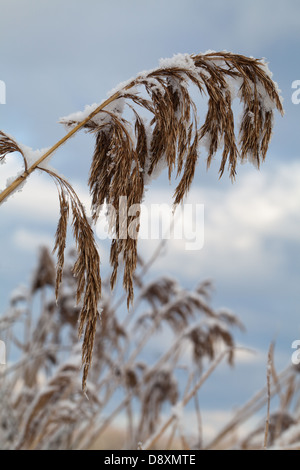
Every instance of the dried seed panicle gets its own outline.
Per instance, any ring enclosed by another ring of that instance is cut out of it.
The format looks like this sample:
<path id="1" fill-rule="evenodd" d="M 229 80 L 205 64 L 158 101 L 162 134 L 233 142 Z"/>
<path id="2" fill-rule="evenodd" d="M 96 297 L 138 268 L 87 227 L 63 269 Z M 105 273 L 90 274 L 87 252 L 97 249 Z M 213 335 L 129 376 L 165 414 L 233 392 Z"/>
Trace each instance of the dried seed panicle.
<path id="1" fill-rule="evenodd" d="M 119 257 L 123 257 L 124 267 L 123 283 L 128 295 L 128 305 L 133 301 L 133 275 L 137 261 L 137 238 L 119 238 L 121 218 L 119 203 L 121 197 L 127 197 L 128 207 L 142 202 L 145 187 L 160 170 L 167 166 L 170 179 L 174 171 L 180 179 L 174 194 L 174 205 L 180 204 L 189 190 L 194 177 L 201 144 L 205 144 L 208 153 L 207 162 L 208 168 L 218 149 L 222 151 L 219 173 L 221 178 L 228 164 L 230 178 L 235 179 L 237 162 L 248 160 L 258 166 L 265 158 L 272 132 L 274 109 L 284 113 L 276 85 L 270 77 L 266 64 L 260 60 L 226 52 L 212 52 L 198 55 L 179 54 L 172 59 L 163 60 L 157 69 L 142 73 L 115 92 L 108 104 L 83 126 L 95 135 L 96 143 L 90 173 L 89 184 L 92 196 L 92 209 L 96 221 L 104 202 L 114 207 L 116 215 L 114 228 L 117 236 L 112 242 L 110 258 L 112 266 L 111 287 L 115 285 L 119 264 Z M 195 104 L 188 89 L 189 84 L 196 86 L 201 95 L 208 96 L 208 108 L 204 122 L 200 125 Z M 238 96 L 243 108 L 242 118 L 237 131 L 231 102 Z M 81 115 L 77 113 L 61 120 L 69 128 L 81 122 L 77 120 Z M 129 122 L 123 117 L 126 107 L 133 111 L 133 121 Z M 151 120 L 145 120 L 141 114 L 141 110 L 151 115 Z M 134 218 L 126 213 L 127 228 Z M 138 235 L 139 224 L 135 229 Z"/>

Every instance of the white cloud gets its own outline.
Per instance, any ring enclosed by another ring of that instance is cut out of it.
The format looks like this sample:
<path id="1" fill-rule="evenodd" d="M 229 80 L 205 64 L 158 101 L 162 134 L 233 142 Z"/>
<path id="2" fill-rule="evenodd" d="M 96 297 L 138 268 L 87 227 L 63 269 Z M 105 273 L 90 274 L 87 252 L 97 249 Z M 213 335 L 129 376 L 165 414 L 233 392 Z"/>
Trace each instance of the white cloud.
<path id="1" fill-rule="evenodd" d="M 204 247 L 190 252 L 186 249 L 187 239 L 178 240 L 172 239 L 167 241 L 167 251 L 165 256 L 160 256 L 155 265 L 156 270 L 173 272 L 174 276 L 179 274 L 191 280 L 204 275 L 233 282 L 249 282 L 249 278 L 259 282 L 268 278 L 275 272 L 282 269 L 286 251 L 290 243 L 299 243 L 300 211 L 300 163 L 292 163 L 278 164 L 271 169 L 264 168 L 261 172 L 250 169 L 240 175 L 235 184 L 227 187 L 218 184 L 204 188 L 193 186 L 186 202 L 194 206 L 204 204 Z M 55 185 L 51 179 L 41 174 L 33 174 L 21 193 L 15 195 L 1 207 L 2 216 L 16 219 L 21 218 L 42 224 L 46 221 L 56 225 L 59 213 L 57 193 Z M 174 190 L 170 187 L 166 189 L 151 189 L 147 192 L 146 203 L 150 211 L 152 203 L 167 203 L 171 209 L 171 196 Z M 139 245 L 142 256 L 149 257 L 159 242 L 158 240 L 140 240 Z M 88 189 L 76 184 L 76 188 L 84 203 L 89 206 Z M 193 220 L 186 219 L 184 229 L 188 226 L 189 233 L 194 232 Z M 23 237 L 20 231 L 14 238 L 21 247 Z M 167 219 L 166 207 L 162 218 Z M 37 243 L 28 241 L 30 246 Z M 104 243 L 99 239 L 100 246 Z M 201 223 L 198 229 L 202 230 Z"/>
<path id="2" fill-rule="evenodd" d="M 201 420 L 204 445 L 208 445 L 231 420 L 234 416 L 234 411 L 230 410 L 222 409 L 209 410 L 202 407 L 201 410 Z M 180 427 L 183 432 L 183 435 L 187 437 L 189 445 L 193 447 L 197 446 L 198 428 L 197 415 L 194 409 L 187 409 L 187 406 L 180 415 L 180 410 L 178 414 Z M 236 442 L 241 442 L 241 440 L 253 431 L 261 420 L 259 416 L 253 416 L 245 422 L 237 429 L 236 436 Z M 125 429 L 127 425 L 127 416 L 124 414 L 120 414 L 114 424 L 120 429 Z M 163 414 L 161 420 L 163 422 L 168 419 L 170 415 Z M 133 417 L 135 422 L 138 422 L 139 416 L 134 412 Z M 168 436 L 168 432 L 166 432 L 166 436 Z"/>
<path id="3" fill-rule="evenodd" d="M 57 222 L 59 214 L 59 205 L 57 188 L 50 176 L 44 174 L 40 171 L 35 171 L 28 179 L 25 185 L 20 192 L 16 192 L 1 205 L 1 212 L 4 217 L 10 216 L 17 220 L 21 217 L 25 217 L 28 220 L 42 223 L 46 221 L 50 223 Z M 17 174 L 21 167 L 20 158 L 18 161 L 17 157 L 7 157 L 7 163 L 1 167 L 0 180 L 0 190 L 5 188 L 7 179 Z M 86 205 L 88 210 L 90 197 L 89 199 L 88 189 L 83 187 L 75 182 L 76 188 L 82 202 Z"/>
<path id="4" fill-rule="evenodd" d="M 245 346 L 238 346 L 235 352 L 235 364 L 239 365 L 239 364 L 243 365 L 260 364 L 265 364 L 266 362 L 266 354 L 264 351 L 257 349 L 249 348 Z"/>
<path id="5" fill-rule="evenodd" d="M 227 425 L 234 415 L 233 411 L 219 410 L 205 410 L 202 412 L 203 426 L 203 433 L 206 445 L 207 444 L 216 437 L 219 432 Z M 257 425 L 260 421 L 260 417 L 254 416 L 240 426 L 236 434 L 236 438 L 237 442 L 241 442 L 241 440 L 247 436 Z M 188 423 L 194 423 L 189 429 L 196 429 L 196 424 L 195 413 L 191 412 L 185 414 L 185 423 L 188 430 Z"/>
<path id="6" fill-rule="evenodd" d="M 23 251 L 29 251 L 35 253 L 38 247 L 43 246 L 47 246 L 51 250 L 53 247 L 53 238 L 48 234 L 41 232 L 32 231 L 24 229 L 19 229 L 14 233 L 13 237 L 13 241 L 15 246 Z"/>
<path id="7" fill-rule="evenodd" d="M 16 192 L 5 201 L 1 206 L 1 211 L 4 217 L 10 215 L 16 220 L 20 217 L 25 217 L 29 220 L 34 220 L 43 222 L 45 219 L 50 222 L 57 219 L 58 211 L 58 204 L 57 191 L 54 182 L 48 177 L 40 172 L 36 172 L 29 177 L 21 191 Z M 7 157 L 7 162 L 1 169 L 0 185 L 1 189 L 5 188 L 7 179 L 12 177 L 20 171 L 21 165 L 16 157 Z"/>
<path id="8" fill-rule="evenodd" d="M 284 253 L 290 242 L 299 243 L 300 211 L 300 163 L 288 163 L 278 165 L 271 170 L 258 172 L 250 170 L 242 175 L 235 184 L 227 188 L 215 186 L 202 189 L 194 186 L 186 202 L 194 204 L 204 203 L 205 213 L 204 247 L 197 251 L 185 251 L 185 240 L 169 240 L 166 254 L 158 259 L 155 266 L 160 271 L 167 266 L 170 271 L 177 272 L 189 279 L 194 279 L 200 271 L 213 276 L 217 275 L 227 279 L 240 281 L 242 272 L 246 283 L 251 278 L 263 279 L 282 266 Z M 149 192 L 148 202 L 157 201 L 170 201 L 170 190 L 158 190 L 153 197 Z M 142 253 L 148 257 L 158 242 L 141 240 Z"/>

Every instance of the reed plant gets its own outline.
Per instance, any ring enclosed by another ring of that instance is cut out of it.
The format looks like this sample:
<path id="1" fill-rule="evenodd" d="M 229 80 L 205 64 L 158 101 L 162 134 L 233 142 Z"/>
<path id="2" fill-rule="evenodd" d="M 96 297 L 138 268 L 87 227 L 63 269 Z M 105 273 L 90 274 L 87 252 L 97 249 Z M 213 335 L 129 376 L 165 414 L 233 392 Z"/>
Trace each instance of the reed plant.
<path id="1" fill-rule="evenodd" d="M 140 260 L 133 280 L 136 294 L 133 308 L 125 319 L 126 297 L 119 290 L 115 296 L 111 295 L 109 279 L 104 279 L 102 296 L 99 306 L 102 310 L 102 322 L 96 333 L 93 363 L 87 381 L 87 398 L 82 392 L 80 376 L 81 353 L 76 331 L 80 306 L 75 306 L 77 283 L 72 273 L 76 251 L 67 254 L 59 296 L 55 299 L 55 264 L 51 255 L 45 247 L 41 252 L 30 283 L 12 291 L 9 308 L 0 320 L 0 336 L 7 346 L 7 365 L 0 366 L 0 448 L 14 450 L 101 449 L 248 449 L 300 449 L 300 422 L 299 405 L 300 393 L 299 366 L 289 365 L 280 374 L 276 371 L 274 345 L 269 348 L 266 385 L 246 403 L 234 412 L 223 428 L 215 429 L 214 436 L 208 435 L 204 412 L 207 404 L 199 401 L 198 393 L 222 362 L 234 364 L 239 350 L 234 339 L 234 330 L 244 328 L 237 316 L 226 309 L 214 309 L 211 305 L 212 283 L 207 280 L 201 282 L 192 290 L 184 289 L 177 280 L 165 276 L 149 279 L 150 269 L 159 252 L 147 262 Z M 153 358 L 151 344 L 156 344 L 164 337 L 159 356 Z M 194 425 L 184 425 L 194 416 Z"/>
<path id="2" fill-rule="evenodd" d="M 78 255 L 73 267 L 73 273 L 77 280 L 77 301 L 80 306 L 79 319 L 79 335 L 84 337 L 82 353 L 83 373 L 83 389 L 85 390 L 97 328 L 100 323 L 99 303 L 101 299 L 100 261 L 91 224 L 86 215 L 84 206 L 70 183 L 49 167 L 48 162 L 53 153 L 82 128 L 95 136 L 95 149 L 92 158 L 88 184 L 92 200 L 92 219 L 95 224 L 105 203 L 114 208 L 115 218 L 110 222 L 116 235 L 111 243 L 110 260 L 112 267 L 110 286 L 114 288 L 121 263 L 123 270 L 123 284 L 127 297 L 127 308 L 132 305 L 134 297 L 134 273 L 138 263 L 137 237 L 119 237 L 123 222 L 119 209 L 119 199 L 126 196 L 129 207 L 142 204 L 145 188 L 160 171 L 167 167 L 169 178 L 174 174 L 179 181 L 174 192 L 174 206 L 182 203 L 192 184 L 201 147 L 205 148 L 207 168 L 219 149 L 221 153 L 219 176 L 223 175 L 227 166 L 229 175 L 234 181 L 238 162 L 248 160 L 258 167 L 265 158 L 272 132 L 274 112 L 276 108 L 283 115 L 282 104 L 277 87 L 265 62 L 261 60 L 227 52 L 209 52 L 204 54 L 179 54 L 171 59 L 162 60 L 158 68 L 142 73 L 118 87 L 101 104 L 88 107 L 83 111 L 61 119 L 67 130 L 66 136 L 46 151 L 34 153 L 5 132 L 0 132 L 0 161 L 15 151 L 19 153 L 24 163 L 24 171 L 0 193 L 0 203 L 22 187 L 32 173 L 37 170 L 47 173 L 57 184 L 60 207 L 60 215 L 56 233 L 55 248 L 58 258 L 56 269 L 56 295 L 58 299 L 63 274 L 68 221 L 70 214 Z M 195 101 L 190 90 L 191 86 L 207 99 L 207 109 L 203 122 L 199 120 Z M 232 104 L 235 97 L 241 102 L 242 116 L 237 126 Z M 128 212 L 125 219 L 127 228 L 135 219 Z M 139 231 L 139 221 L 136 221 L 136 236 Z"/>

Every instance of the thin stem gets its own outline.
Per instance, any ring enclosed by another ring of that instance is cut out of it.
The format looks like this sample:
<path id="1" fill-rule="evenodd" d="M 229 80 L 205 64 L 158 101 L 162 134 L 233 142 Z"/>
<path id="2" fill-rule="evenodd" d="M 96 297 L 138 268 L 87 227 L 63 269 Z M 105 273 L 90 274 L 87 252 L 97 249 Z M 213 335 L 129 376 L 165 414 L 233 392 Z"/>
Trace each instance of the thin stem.
<path id="1" fill-rule="evenodd" d="M 263 448 L 267 450 L 268 438 L 269 431 L 270 413 L 271 391 L 271 380 L 273 352 L 273 346 L 274 348 L 273 342 L 270 346 L 268 356 L 267 377 L 267 414 L 265 426 L 264 443 Z"/>
<path id="2" fill-rule="evenodd" d="M 267 386 L 266 386 L 254 395 L 242 408 L 237 411 L 235 415 L 232 419 L 219 433 L 214 439 L 205 446 L 204 450 L 210 449 L 214 449 L 225 437 L 227 435 L 238 427 L 242 423 L 248 420 L 253 414 L 259 410 L 264 406 L 267 401 Z M 278 378 L 281 382 L 282 387 L 290 378 L 290 373 L 291 369 L 290 365 L 279 374 Z M 271 397 L 275 395 L 277 392 L 276 388 L 271 388 Z"/>
<path id="3" fill-rule="evenodd" d="M 180 404 L 184 408 L 190 400 L 194 397 L 197 392 L 219 364 L 230 351 L 229 349 L 219 355 L 204 374 L 195 385 L 193 389 L 185 397 Z M 176 413 L 173 413 L 145 443 L 142 447 L 143 450 L 150 450 L 157 441 L 164 433 L 167 429 L 176 419 Z"/>
<path id="4" fill-rule="evenodd" d="M 173 442 L 177 429 L 178 423 L 175 422 L 173 426 L 173 428 L 168 441 L 166 446 L 166 450 L 171 450 L 171 446 Z"/>
<path id="5" fill-rule="evenodd" d="M 123 91 L 128 89 L 133 86 L 132 82 L 121 91 L 118 91 L 106 100 L 100 105 L 86 118 L 78 124 L 60 140 L 47 151 L 35 162 L 28 168 L 25 168 L 25 171 L 17 178 L 5 189 L 0 193 L 0 204 L 8 198 L 10 194 L 14 192 L 30 175 L 41 163 L 53 153 L 68 140 L 78 131 L 89 121 L 104 108 L 109 104 L 120 97 Z"/>

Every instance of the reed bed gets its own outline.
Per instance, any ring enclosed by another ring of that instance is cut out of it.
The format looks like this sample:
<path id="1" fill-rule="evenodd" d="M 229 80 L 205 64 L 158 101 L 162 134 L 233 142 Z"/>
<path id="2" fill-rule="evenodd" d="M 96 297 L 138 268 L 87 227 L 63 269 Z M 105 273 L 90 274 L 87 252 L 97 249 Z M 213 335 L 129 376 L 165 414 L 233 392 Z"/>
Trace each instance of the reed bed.
<path id="1" fill-rule="evenodd" d="M 232 331 L 235 327 L 241 327 L 238 318 L 226 311 L 216 311 L 210 305 L 209 299 L 211 287 L 209 282 L 202 283 L 193 291 L 184 290 L 176 280 L 164 277 L 146 282 L 147 265 L 141 265 L 136 275 L 135 284 L 137 294 L 135 304 L 129 320 L 122 319 L 122 313 L 126 304 L 126 298 L 120 293 L 121 298 L 113 299 L 108 280 L 103 283 L 103 293 L 99 308 L 101 312 L 101 323 L 96 335 L 94 351 L 94 359 L 87 382 L 87 395 L 82 393 L 80 377 L 81 357 L 76 331 L 80 306 L 75 305 L 77 283 L 72 273 L 75 252 L 70 253 L 65 264 L 59 297 L 56 303 L 55 263 L 45 247 L 41 252 L 36 270 L 28 287 L 15 290 L 12 294 L 10 308 L 0 322 L 0 333 L 7 346 L 7 366 L 0 371 L 1 394 L 0 421 L 0 449 L 87 449 L 114 425 L 120 414 L 126 422 L 124 445 L 128 448 L 137 448 L 138 444 L 152 438 L 153 442 L 145 445 L 152 447 L 157 439 L 155 435 L 167 409 L 171 415 L 170 422 L 164 428 L 179 427 L 175 438 L 185 442 L 186 438 L 180 435 L 179 413 L 191 400 L 219 362 L 226 360 L 232 365 L 234 358 L 234 342 Z M 145 350 L 158 333 L 165 332 L 171 340 L 158 359 L 153 362 Z M 191 350 L 189 367 L 182 371 L 186 350 Z"/>
<path id="2" fill-rule="evenodd" d="M 102 321 L 95 338 L 94 359 L 87 382 L 87 395 L 83 394 L 81 387 L 81 348 L 77 336 L 78 315 L 81 307 L 75 305 L 77 283 L 71 271 L 76 252 L 69 253 L 66 259 L 58 302 L 55 297 L 55 263 L 47 249 L 42 249 L 30 285 L 17 289 L 12 293 L 10 307 L 0 321 L 0 336 L 7 345 L 7 366 L 0 366 L 0 448 L 13 450 L 66 449 L 114 448 L 135 449 L 247 449 L 300 448 L 299 381 L 299 367 L 290 366 L 280 373 L 276 372 L 273 344 L 268 352 L 266 385 L 252 399 L 232 415 L 232 419 L 209 440 L 205 433 L 206 429 L 202 414 L 206 404 L 199 403 L 198 392 L 222 362 L 233 365 L 237 349 L 234 339 L 234 330 L 243 328 L 238 318 L 227 310 L 216 310 L 211 307 L 211 281 L 203 281 L 192 292 L 182 288 L 176 280 L 164 277 L 149 280 L 149 263 L 139 263 L 135 278 L 136 299 L 130 316 L 124 320 L 123 313 L 126 308 L 126 298 L 121 292 L 112 297 L 108 278 L 103 283 L 103 293 L 100 305 Z M 151 356 L 151 341 L 156 341 L 157 333 L 169 338 L 156 360 Z M 187 433 L 183 425 L 185 413 L 193 410 L 198 424 Z M 267 417 L 245 437 L 245 424 L 258 414 Z M 116 433 L 119 437 L 118 441 L 113 441 Z M 274 404 L 275 396 L 278 400 L 279 405 Z"/>
<path id="3" fill-rule="evenodd" d="M 60 120 L 68 130 L 67 135 L 48 150 L 34 153 L 5 132 L 0 131 L 0 162 L 12 152 L 19 152 L 24 164 L 24 171 L 14 180 L 8 182 L 7 187 L 0 195 L 0 203 L 20 189 L 35 170 L 46 172 L 57 184 L 60 207 L 60 216 L 57 228 L 55 246 L 58 258 L 56 269 L 56 295 L 57 299 L 62 278 L 68 221 L 70 214 L 78 255 L 73 268 L 77 281 L 77 302 L 81 305 L 79 327 L 79 334 L 84 336 L 82 354 L 84 391 L 91 362 L 97 326 L 100 322 L 98 306 L 101 296 L 100 262 L 91 225 L 86 216 L 84 207 L 70 183 L 49 166 L 49 157 L 81 128 L 95 135 L 95 146 L 88 182 L 92 198 L 93 221 L 96 222 L 105 202 L 114 212 L 115 216 L 110 226 L 117 236 L 112 242 L 110 256 L 112 271 L 110 279 L 111 288 L 115 286 L 120 265 L 123 269 L 123 285 L 127 295 L 127 307 L 131 305 L 134 299 L 133 278 L 137 263 L 137 241 L 139 229 L 139 221 L 135 226 L 136 236 L 121 236 L 124 224 L 119 205 L 120 199 L 126 197 L 129 206 L 140 205 L 143 199 L 145 188 L 158 173 L 166 167 L 170 178 L 174 172 L 179 181 L 174 193 L 174 206 L 182 202 L 192 184 L 201 147 L 205 146 L 207 168 L 219 149 L 221 156 L 219 174 L 221 178 L 227 165 L 230 178 L 235 179 L 238 161 L 250 161 L 258 167 L 265 158 L 272 132 L 274 112 L 276 108 L 283 115 L 283 109 L 277 86 L 272 80 L 270 71 L 264 61 L 226 52 L 210 52 L 203 54 L 179 54 L 171 59 L 162 60 L 158 68 L 142 73 L 118 87 L 99 105 L 94 105 Z M 191 84 L 203 96 L 207 96 L 207 110 L 203 123 L 199 122 L 196 104 L 190 92 Z M 239 100 L 243 109 L 240 121 L 237 125 L 231 104 L 235 98 Z M 132 215 L 125 213 L 126 228 L 135 221 Z M 124 117 L 128 109 L 132 113 L 130 121 Z"/>
<path id="4" fill-rule="evenodd" d="M 258 167 L 265 158 L 272 132 L 275 109 L 284 114 L 279 92 L 265 61 L 227 52 L 209 52 L 204 54 L 179 54 L 171 59 L 162 60 L 158 68 L 142 73 L 118 87 L 101 104 L 88 107 L 83 111 L 61 119 L 68 131 L 67 135 L 48 150 L 34 153 L 5 132 L 0 132 L 0 162 L 12 152 L 19 152 L 24 164 L 24 171 L 14 180 L 9 182 L 0 195 L 0 203 L 6 201 L 10 195 L 19 190 L 34 171 L 39 170 L 47 173 L 57 184 L 60 207 L 60 216 L 57 228 L 55 246 L 58 258 L 56 269 L 56 297 L 58 298 L 64 266 L 64 256 L 69 215 L 72 214 L 71 222 L 78 255 L 73 268 L 77 281 L 77 301 L 81 308 L 79 315 L 79 335 L 84 337 L 82 349 L 83 377 L 82 385 L 85 391 L 97 329 L 100 324 L 99 305 L 101 294 L 100 262 L 91 225 L 85 214 L 85 210 L 71 184 L 48 165 L 49 159 L 56 150 L 82 128 L 95 136 L 95 148 L 92 159 L 88 184 L 92 199 L 93 222 L 96 222 L 104 203 L 114 209 L 115 217 L 111 222 L 111 227 L 116 235 L 111 244 L 110 258 L 112 269 L 110 280 L 111 288 L 115 286 L 121 264 L 123 271 L 123 284 L 127 297 L 127 307 L 133 304 L 134 296 L 134 275 L 138 262 L 137 248 L 139 224 L 129 212 L 125 214 L 126 228 L 136 221 L 135 236 L 123 236 L 124 222 L 119 206 L 120 200 L 125 197 L 129 207 L 140 205 L 143 199 L 145 188 L 158 173 L 167 167 L 169 178 L 174 174 L 179 181 L 174 193 L 174 206 L 182 203 L 192 184 L 202 145 L 205 149 L 208 168 L 219 149 L 221 153 L 219 176 L 223 175 L 227 166 L 230 178 L 235 179 L 238 162 L 250 161 Z M 202 123 L 199 122 L 196 104 L 190 92 L 190 86 L 196 88 L 201 96 L 207 96 L 207 111 Z M 240 122 L 236 123 L 232 106 L 235 97 L 241 102 L 242 115 Z M 133 119 L 124 118 L 129 109 Z"/>

